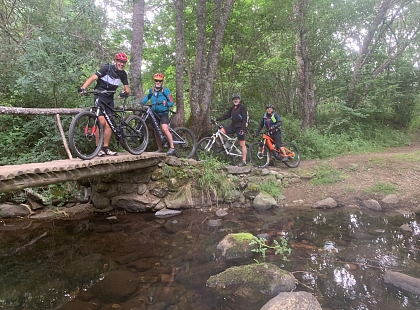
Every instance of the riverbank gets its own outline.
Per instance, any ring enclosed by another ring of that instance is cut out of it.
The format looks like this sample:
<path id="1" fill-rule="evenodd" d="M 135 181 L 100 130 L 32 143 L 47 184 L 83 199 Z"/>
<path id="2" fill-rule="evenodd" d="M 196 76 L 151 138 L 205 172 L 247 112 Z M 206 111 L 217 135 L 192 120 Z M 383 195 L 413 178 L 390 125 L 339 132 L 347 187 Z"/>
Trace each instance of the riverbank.
<path id="1" fill-rule="evenodd" d="M 414 212 L 420 208 L 420 143 L 401 148 L 392 148 L 384 152 L 348 155 L 325 160 L 302 160 L 298 169 L 290 169 L 278 162 L 270 169 L 285 171 L 293 171 L 301 176 L 301 183 L 292 184 L 283 191 L 285 205 L 298 208 L 308 208 L 318 201 L 330 197 L 334 198 L 340 206 L 359 206 L 362 201 L 368 199 L 382 200 L 387 194 L 395 194 L 400 198 L 399 210 Z M 326 182 L 331 181 L 331 183 L 323 183 L 323 179 Z"/>

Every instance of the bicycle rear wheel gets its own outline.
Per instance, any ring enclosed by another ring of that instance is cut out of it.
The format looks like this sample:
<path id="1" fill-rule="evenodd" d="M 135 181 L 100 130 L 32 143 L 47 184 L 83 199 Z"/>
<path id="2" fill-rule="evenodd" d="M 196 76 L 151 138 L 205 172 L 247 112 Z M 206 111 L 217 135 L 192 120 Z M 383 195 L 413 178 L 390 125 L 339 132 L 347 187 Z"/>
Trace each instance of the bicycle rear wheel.
<path id="1" fill-rule="evenodd" d="M 212 145 L 213 139 L 214 138 L 206 137 L 200 140 L 197 144 L 195 155 L 196 160 L 200 161 L 208 159 L 214 157 L 214 147 L 215 143 L 213 144 Z"/>
<path id="2" fill-rule="evenodd" d="M 143 119 L 141 117 L 134 115 L 130 115 L 124 119 L 125 126 L 123 130 L 123 138 L 121 144 L 125 150 L 134 155 L 139 155 L 143 153 L 146 149 L 148 144 L 148 140 L 149 138 L 147 126 Z"/>
<path id="3" fill-rule="evenodd" d="M 95 157 L 99 152 L 103 144 L 104 137 L 103 126 L 99 121 L 97 116 L 93 113 L 88 111 L 82 111 L 75 116 L 71 123 L 69 131 L 69 145 L 72 151 L 75 155 L 81 159 L 85 160 L 89 160 Z M 98 139 L 98 142 L 95 140 Z"/>
<path id="4" fill-rule="evenodd" d="M 218 140 L 214 143 L 213 150 L 213 157 L 214 157 L 220 162 L 227 165 L 234 165 L 233 158 L 234 157 L 227 154 L 226 155 L 226 151 L 224 147 L 220 144 Z"/>
<path id="5" fill-rule="evenodd" d="M 299 166 L 300 162 L 300 152 L 297 146 L 294 144 L 290 142 L 287 142 L 282 145 L 285 149 L 286 154 L 288 158 L 288 161 L 285 161 L 284 163 L 287 167 L 291 168 L 295 168 Z"/>
<path id="6" fill-rule="evenodd" d="M 176 156 L 179 157 L 186 158 L 190 158 L 194 155 L 196 147 L 196 142 L 195 137 L 192 132 L 188 129 L 183 127 L 179 127 L 174 129 L 170 129 L 172 136 L 174 145 L 176 152 Z"/>
<path id="7" fill-rule="evenodd" d="M 249 156 L 251 163 L 255 166 L 260 168 L 264 168 L 268 166 L 270 162 L 271 158 L 271 154 L 267 146 L 264 145 L 260 146 L 261 142 L 255 142 L 250 145 L 249 150 Z"/>

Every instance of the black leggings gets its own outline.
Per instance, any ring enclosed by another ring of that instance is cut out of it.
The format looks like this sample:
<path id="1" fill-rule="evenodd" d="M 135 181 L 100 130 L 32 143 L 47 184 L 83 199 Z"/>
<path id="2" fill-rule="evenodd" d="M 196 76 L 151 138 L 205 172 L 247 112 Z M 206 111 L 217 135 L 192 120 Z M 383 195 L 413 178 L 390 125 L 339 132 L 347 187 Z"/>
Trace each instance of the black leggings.
<path id="1" fill-rule="evenodd" d="M 274 140 L 276 145 L 276 148 L 279 149 L 282 145 L 282 135 L 281 130 L 279 130 L 275 132 L 270 135 Z"/>

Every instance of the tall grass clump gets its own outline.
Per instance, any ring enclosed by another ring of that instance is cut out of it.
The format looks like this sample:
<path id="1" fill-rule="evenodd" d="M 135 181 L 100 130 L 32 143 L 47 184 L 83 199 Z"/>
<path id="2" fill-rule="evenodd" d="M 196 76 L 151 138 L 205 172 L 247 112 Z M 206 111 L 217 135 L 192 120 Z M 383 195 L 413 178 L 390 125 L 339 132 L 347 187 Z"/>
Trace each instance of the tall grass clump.
<path id="1" fill-rule="evenodd" d="M 214 158 L 209 158 L 202 162 L 203 168 L 201 173 L 197 180 L 197 183 L 200 189 L 208 191 L 222 198 L 230 197 L 232 191 L 237 187 L 228 176 L 223 168 L 223 164 Z"/>

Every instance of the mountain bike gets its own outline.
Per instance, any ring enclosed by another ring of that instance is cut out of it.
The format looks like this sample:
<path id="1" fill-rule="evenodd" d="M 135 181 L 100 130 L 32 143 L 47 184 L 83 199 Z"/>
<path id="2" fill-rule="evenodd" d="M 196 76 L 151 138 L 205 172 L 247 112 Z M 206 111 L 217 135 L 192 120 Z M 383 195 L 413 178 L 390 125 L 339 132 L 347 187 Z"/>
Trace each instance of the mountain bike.
<path id="1" fill-rule="evenodd" d="M 211 137 L 207 137 L 203 138 L 197 143 L 196 154 L 196 160 L 204 160 L 208 157 L 212 157 L 216 158 L 220 161 L 230 163 L 236 165 L 242 162 L 242 155 L 241 146 L 236 144 L 237 140 L 237 137 L 233 138 L 230 137 L 222 131 L 223 125 L 220 124 L 213 120 L 212 124 L 216 125 L 218 129 Z"/>
<path id="2" fill-rule="evenodd" d="M 274 139 L 268 135 L 268 132 L 264 132 L 261 142 L 255 142 L 250 145 L 249 151 L 250 161 L 256 166 L 260 168 L 264 168 L 268 166 L 270 162 L 273 158 L 280 160 L 284 157 L 282 153 L 276 149 Z M 299 167 L 300 161 L 300 152 L 297 146 L 291 142 L 287 142 L 282 145 L 284 148 L 286 153 L 287 161 L 282 161 L 285 165 L 291 168 Z"/>
<path id="3" fill-rule="evenodd" d="M 143 120 L 139 116 L 133 115 L 125 116 L 125 108 L 127 97 L 125 97 L 122 109 L 114 109 L 100 99 L 100 95 L 95 98 L 94 104 L 89 111 L 82 111 L 75 116 L 71 123 L 69 131 L 69 145 L 74 154 L 81 159 L 86 160 L 94 158 L 102 148 L 104 137 L 104 130 L 103 126 L 98 119 L 100 111 L 105 118 L 115 136 L 117 141 L 125 150 L 134 155 L 139 155 L 143 153 L 147 147 L 149 135 Z M 95 94 L 106 94 L 115 93 L 115 91 L 100 91 L 95 90 L 91 91 L 86 91 L 84 95 Z M 109 114 L 106 112 L 105 107 L 109 108 L 113 112 Z M 138 124 L 144 124 L 144 126 L 138 126 Z"/>
<path id="4" fill-rule="evenodd" d="M 196 140 L 194 134 L 188 129 L 183 127 L 171 128 L 172 115 L 177 113 L 175 111 L 169 110 L 170 115 L 168 127 L 169 131 L 172 136 L 175 149 L 175 154 L 177 157 L 190 158 L 193 156 L 196 148 Z M 143 105 L 144 109 L 143 110 L 144 112 L 141 117 L 144 123 L 148 123 L 156 130 L 164 148 L 170 147 L 166 137 L 159 126 L 160 122 L 159 123 L 160 118 L 159 115 L 152 110 L 152 105 Z M 156 103 L 159 104 L 164 104 L 162 103 Z"/>

